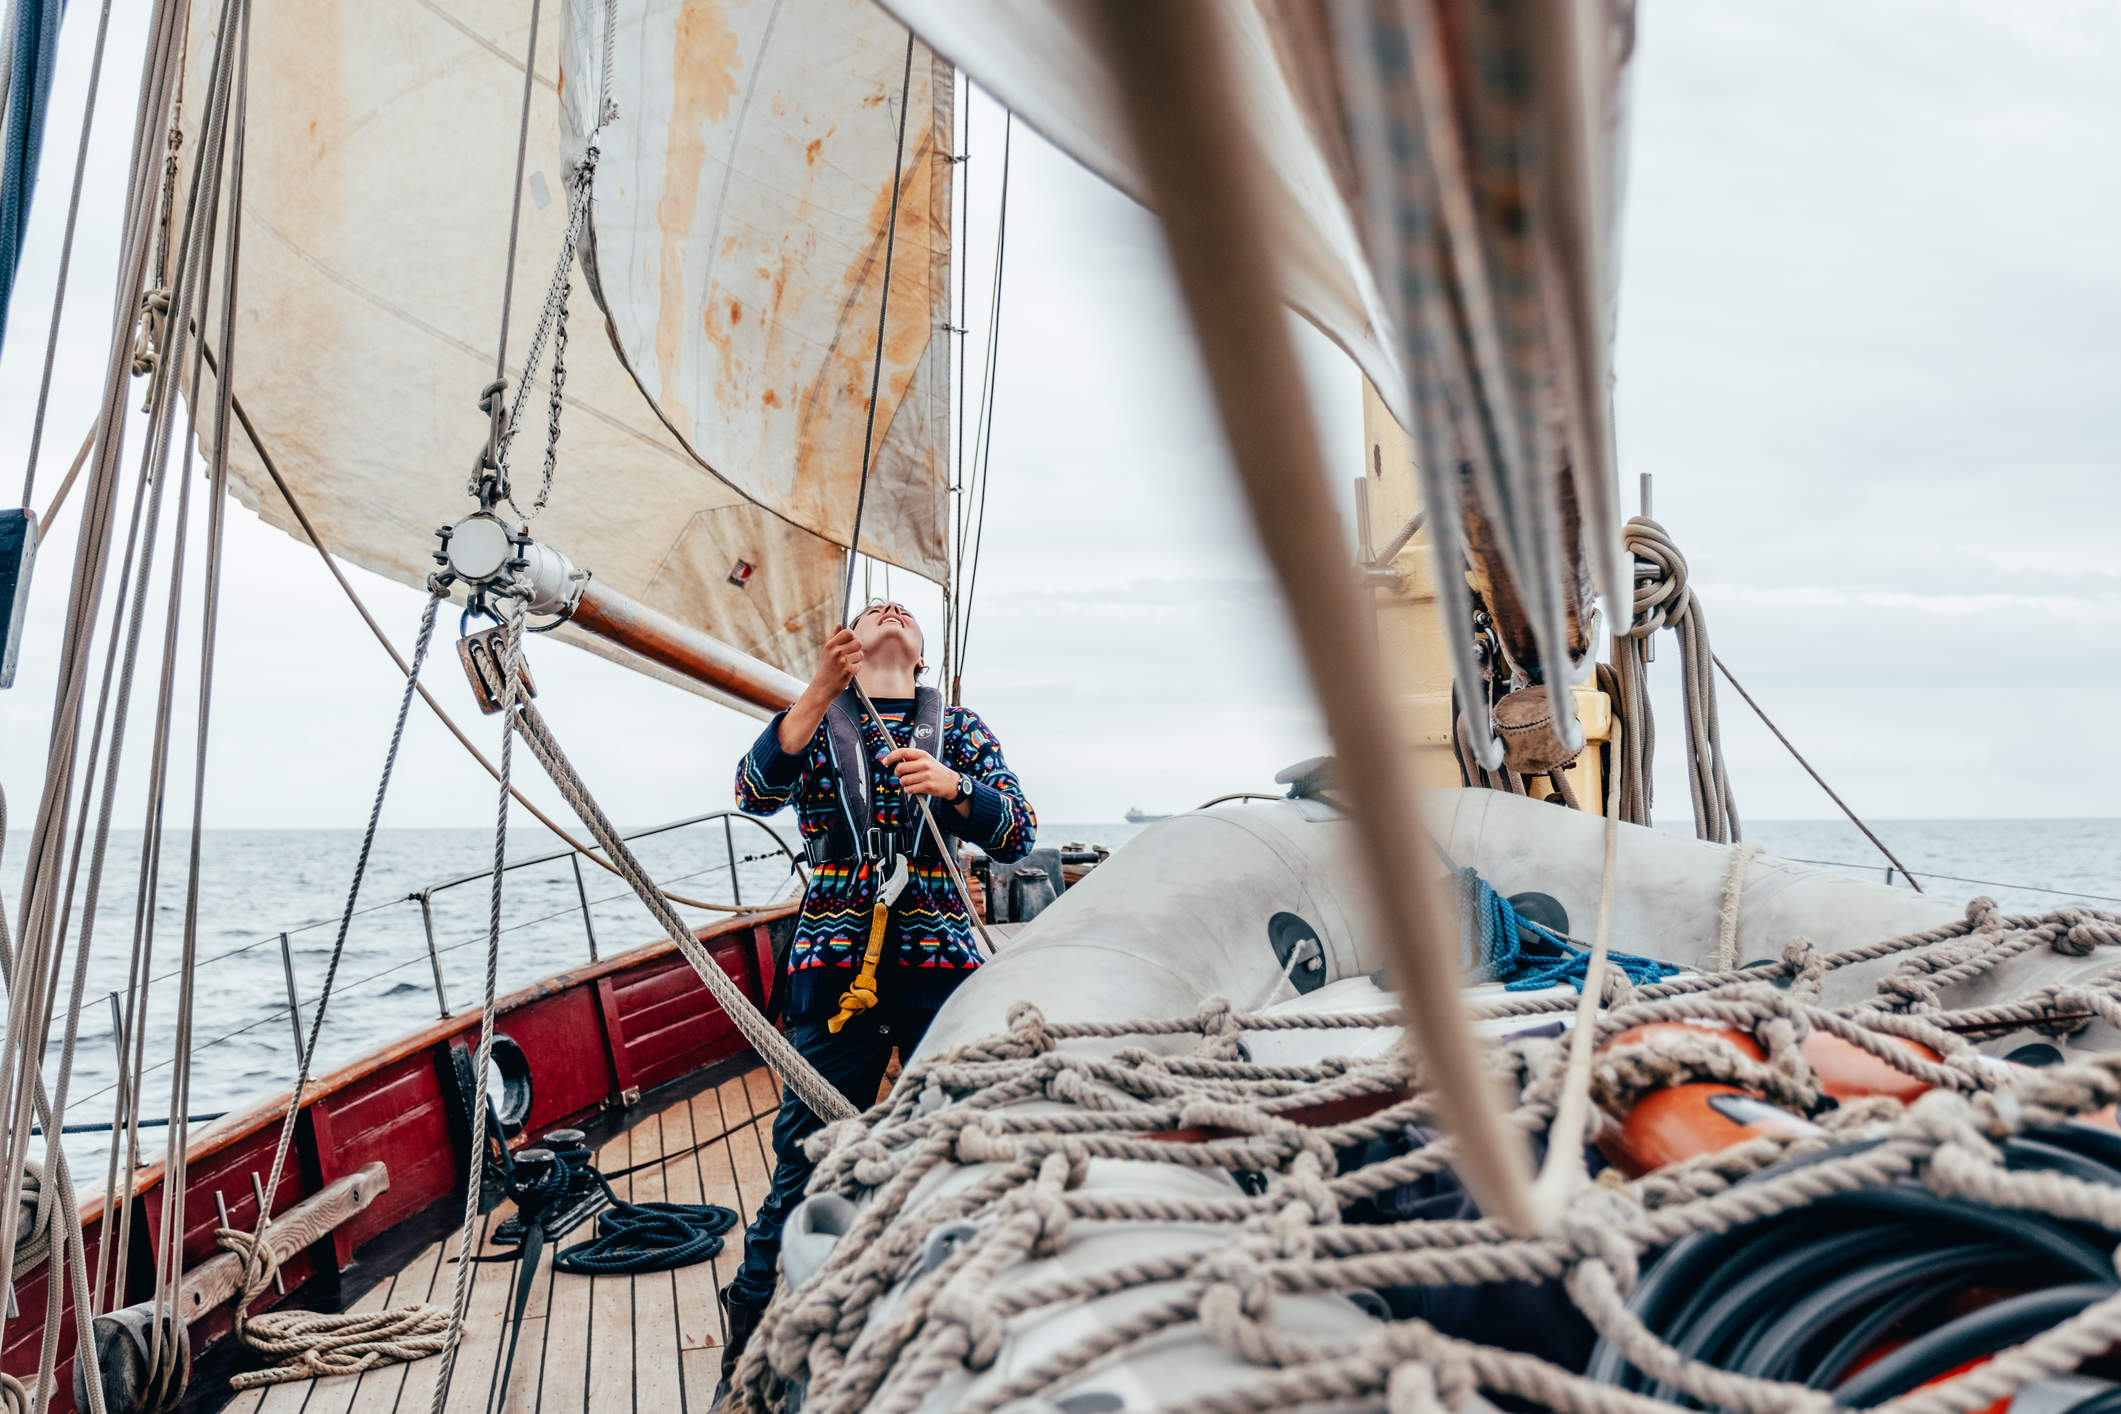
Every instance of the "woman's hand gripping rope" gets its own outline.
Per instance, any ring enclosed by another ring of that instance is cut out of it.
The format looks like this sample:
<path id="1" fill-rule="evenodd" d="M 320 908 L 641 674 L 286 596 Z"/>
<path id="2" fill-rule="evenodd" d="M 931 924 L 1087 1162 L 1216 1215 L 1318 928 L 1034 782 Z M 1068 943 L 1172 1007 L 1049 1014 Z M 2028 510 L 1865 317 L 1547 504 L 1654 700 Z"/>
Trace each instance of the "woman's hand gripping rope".
<path id="1" fill-rule="evenodd" d="M 910 873 L 907 856 L 899 855 L 890 874 L 879 886 L 863 959 L 855 979 L 839 1000 L 838 1011 L 827 1022 L 829 1032 L 837 1034 L 852 1018 L 878 1005 L 877 974 L 891 906 L 905 889 Z"/>

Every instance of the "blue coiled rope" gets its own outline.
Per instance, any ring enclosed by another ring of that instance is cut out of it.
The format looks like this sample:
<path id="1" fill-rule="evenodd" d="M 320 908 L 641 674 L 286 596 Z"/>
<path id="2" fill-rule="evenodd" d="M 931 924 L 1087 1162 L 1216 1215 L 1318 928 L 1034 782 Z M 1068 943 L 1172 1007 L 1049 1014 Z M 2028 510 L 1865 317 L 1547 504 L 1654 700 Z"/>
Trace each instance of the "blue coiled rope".
<path id="1" fill-rule="evenodd" d="M 612 1206 L 596 1215 L 596 1237 L 555 1252 L 554 1268 L 571 1274 L 604 1275 L 666 1271 L 707 1260 L 722 1251 L 724 1235 L 736 1224 L 738 1214 L 718 1205 L 661 1202 L 633 1203 L 612 1196 Z"/>
<path id="2" fill-rule="evenodd" d="M 1566 985 L 1581 989 L 1588 970 L 1590 950 L 1526 918 L 1473 869 L 1452 867 L 1464 931 L 1462 938 L 1463 961 L 1476 982 L 1501 982 L 1508 991 L 1524 991 Z M 1681 969 L 1659 960 L 1608 950 L 1607 962 L 1635 983 L 1653 982 L 1673 975 Z M 1559 957 L 1526 956 L 1520 929 L 1530 931 L 1562 951 Z"/>
<path id="3" fill-rule="evenodd" d="M 666 1271 L 710 1259 L 723 1249 L 722 1237 L 736 1225 L 738 1213 L 722 1205 L 661 1202 L 634 1203 L 618 1198 L 605 1176 L 592 1166 L 589 1150 L 554 1150 L 553 1168 L 540 1180 L 522 1182 L 511 1171 L 506 1178 L 507 1191 L 524 1211 L 537 1214 L 539 1223 L 570 1209 L 591 1192 L 600 1188 L 609 1206 L 596 1214 L 596 1237 L 554 1252 L 554 1268 L 574 1274 L 605 1275 Z M 496 1226 L 494 1242 L 517 1242 L 523 1238 L 525 1225 L 519 1215 Z"/>

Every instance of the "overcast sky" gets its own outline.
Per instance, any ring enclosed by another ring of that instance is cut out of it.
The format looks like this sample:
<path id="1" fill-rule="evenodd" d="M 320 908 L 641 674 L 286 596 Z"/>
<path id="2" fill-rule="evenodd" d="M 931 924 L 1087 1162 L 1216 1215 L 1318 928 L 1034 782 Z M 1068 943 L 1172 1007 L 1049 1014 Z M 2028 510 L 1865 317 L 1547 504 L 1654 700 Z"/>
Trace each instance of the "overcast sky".
<path id="1" fill-rule="evenodd" d="M 1618 398 L 1626 508 L 1639 472 L 1655 473 L 1655 510 L 1688 553 L 1718 651 L 1851 801 L 1876 817 L 2113 815 L 2121 775 L 2117 457 L 2121 459 L 2121 186 L 2111 179 L 2121 127 L 2121 11 L 2087 1 L 2028 7 L 1937 3 L 1651 4 L 1642 12 L 1625 217 Z M 996 728 L 1047 821 L 1096 821 L 1268 784 L 1276 768 L 1326 747 L 1272 589 L 1239 511 L 1149 217 L 1022 131 L 1017 133 L 988 534 L 965 692 Z M 232 507 L 206 819 L 221 826 L 356 825 L 365 817 L 399 682 L 309 552 Z M 542 705 L 614 817 L 639 824 L 721 806 L 754 722 L 549 642 L 534 650 Z M 0 369 L 0 503 L 11 504 L 27 447 L 95 7 L 71 12 L 42 186 Z M 106 99 L 36 502 L 41 509 L 92 414 L 132 98 Z M 18 685 L 0 697 L 0 782 L 24 823 L 39 784 L 77 501 L 41 561 Z M 489 822 L 491 788 L 433 722 L 416 711 L 388 824 Z M 1751 818 L 1818 817 L 1832 808 L 1728 694 L 1725 732 L 1740 809 Z M 1360 383 L 1348 363 L 1308 330 L 1303 344 L 1342 480 L 1361 472 Z M 1657 662 L 1664 709 L 1663 815 L 1684 818 L 1674 651 Z M 416 627 L 417 593 L 353 571 L 364 595 L 402 644 Z M 109 95 L 137 74 L 141 2 L 117 0 Z M 990 198 L 999 172 L 996 114 L 980 108 L 971 172 Z M 487 738 L 449 656 L 436 657 L 434 683 Z M 967 245 L 985 268 L 980 218 Z"/>

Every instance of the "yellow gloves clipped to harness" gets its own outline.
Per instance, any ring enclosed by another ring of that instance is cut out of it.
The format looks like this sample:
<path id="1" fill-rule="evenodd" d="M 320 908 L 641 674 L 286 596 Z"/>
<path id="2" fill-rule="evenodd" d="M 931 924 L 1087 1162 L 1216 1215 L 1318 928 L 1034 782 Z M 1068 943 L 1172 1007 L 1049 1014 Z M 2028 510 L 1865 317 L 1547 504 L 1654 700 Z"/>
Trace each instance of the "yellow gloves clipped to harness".
<path id="1" fill-rule="evenodd" d="M 908 857 L 901 855 L 895 861 L 892 872 L 878 888 L 865 952 L 856 978 L 840 998 L 837 1012 L 827 1023 L 829 1032 L 837 1034 L 852 1018 L 878 1005 L 877 974 L 886 932 L 890 907 L 902 893 L 909 879 Z"/>

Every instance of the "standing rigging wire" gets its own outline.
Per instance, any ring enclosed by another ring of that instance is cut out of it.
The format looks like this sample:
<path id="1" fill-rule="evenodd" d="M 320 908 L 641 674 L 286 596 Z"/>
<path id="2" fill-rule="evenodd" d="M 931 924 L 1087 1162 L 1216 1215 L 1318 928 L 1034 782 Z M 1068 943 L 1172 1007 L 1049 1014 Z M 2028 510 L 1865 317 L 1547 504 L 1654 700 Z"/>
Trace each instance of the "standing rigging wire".
<path id="1" fill-rule="evenodd" d="M 915 46 L 913 32 L 908 30 L 900 100 L 891 195 L 885 240 L 876 342 L 865 427 L 856 510 L 848 548 L 848 560 L 843 585 L 843 610 L 839 621 L 844 624 L 851 620 L 854 574 L 871 469 L 876 412 L 879 396 L 894 249 L 903 174 L 904 142 L 909 108 L 911 71 Z"/>
<path id="2" fill-rule="evenodd" d="M 33 421 L 21 502 L 25 509 L 30 507 L 52 380 L 86 166 L 109 23 L 111 0 L 102 0 L 83 108 L 83 115 L 56 279 L 41 382 Z"/>
<path id="3" fill-rule="evenodd" d="M 960 257 L 958 236 L 969 228 L 970 201 L 969 182 L 971 83 L 964 78 L 962 103 L 956 102 L 960 75 L 953 72 L 953 137 L 955 148 L 950 163 L 959 169 L 953 176 L 953 200 L 957 213 L 952 228 L 952 248 L 957 277 L 951 330 L 956 366 L 953 388 L 951 514 L 954 524 L 963 490 L 965 435 L 964 408 L 969 306 L 969 261 Z M 941 680 L 946 695 L 950 691 L 956 623 L 956 547 L 953 539 L 950 563 L 942 587 L 943 621 L 943 650 Z"/>
<path id="4" fill-rule="evenodd" d="M 997 377 L 1001 296 L 1004 281 L 1011 142 L 1014 114 L 1005 116 L 1000 196 L 978 434 L 980 446 L 975 455 L 973 479 L 977 486 L 978 506 L 960 538 L 960 569 L 965 578 L 959 599 L 958 639 L 955 658 L 957 676 L 961 678 L 969 644 L 969 630 L 983 537 L 993 421 L 992 412 Z M 969 572 L 964 563 L 966 538 L 969 534 L 971 546 Z M 958 685 L 953 681 L 951 689 L 954 699 Z M 966 498 L 969 517 L 971 493 Z"/>

